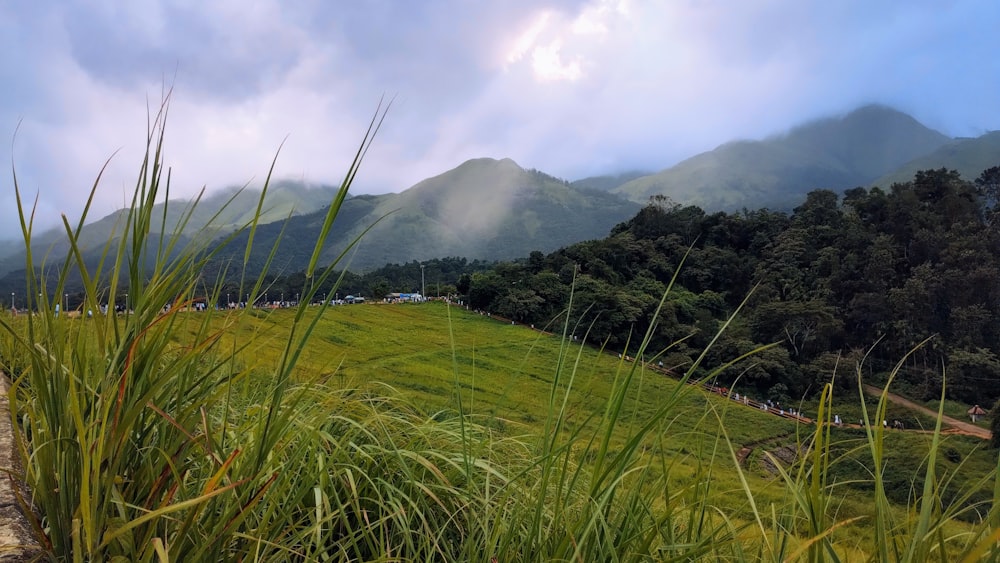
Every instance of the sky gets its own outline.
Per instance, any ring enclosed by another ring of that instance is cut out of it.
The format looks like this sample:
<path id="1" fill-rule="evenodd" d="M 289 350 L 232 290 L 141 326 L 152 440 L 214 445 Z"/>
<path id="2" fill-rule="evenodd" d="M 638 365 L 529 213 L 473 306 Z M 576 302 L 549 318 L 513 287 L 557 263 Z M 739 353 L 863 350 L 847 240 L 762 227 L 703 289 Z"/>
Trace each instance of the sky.
<path id="1" fill-rule="evenodd" d="M 634 170 L 658 171 L 731 140 L 764 138 L 813 119 L 838 115 L 872 102 L 891 106 L 950 136 L 977 136 L 1000 127 L 1000 4 L 993 0 L 551 0 L 378 0 L 350 2 L 259 0 L 66 0 L 62 2 L 0 2 L 0 156 L 0 239 L 20 238 L 14 194 L 14 173 L 27 206 L 37 199 L 36 227 L 52 227 L 63 213 L 75 223 L 103 164 L 109 162 L 94 197 L 93 219 L 124 206 L 132 192 L 145 145 L 148 118 L 170 90 L 164 155 L 171 172 L 171 198 L 238 185 L 260 185 L 280 147 L 274 175 L 313 184 L 339 184 L 379 104 L 391 99 L 391 107 L 354 183 L 353 193 L 399 192 L 475 157 L 511 158 L 521 165 L 570 180 Z"/>

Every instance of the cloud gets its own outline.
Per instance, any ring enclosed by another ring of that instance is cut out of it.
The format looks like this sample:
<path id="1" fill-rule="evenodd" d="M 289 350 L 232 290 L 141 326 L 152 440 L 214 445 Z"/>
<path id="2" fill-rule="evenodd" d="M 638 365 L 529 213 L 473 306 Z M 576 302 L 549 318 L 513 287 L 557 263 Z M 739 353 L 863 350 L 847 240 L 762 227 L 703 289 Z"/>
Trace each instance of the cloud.
<path id="1" fill-rule="evenodd" d="M 0 144 L 0 159 L 16 162 L 21 188 L 40 195 L 39 223 L 53 225 L 59 212 L 78 213 L 102 162 L 117 151 L 98 196 L 97 214 L 118 207 L 132 186 L 143 146 L 148 108 L 157 106 L 164 84 L 174 87 L 166 150 L 177 196 L 260 180 L 285 137 L 277 174 L 316 183 L 339 183 L 380 97 L 393 99 L 392 110 L 358 178 L 357 191 L 399 191 L 475 157 L 511 157 L 521 164 L 571 179 L 635 168 L 656 170 L 735 138 L 760 138 L 808 120 L 874 102 L 889 104 L 950 135 L 974 135 L 1000 127 L 1000 36 L 995 33 L 1000 8 L 973 1 L 887 3 L 768 0 L 754 3 L 634 0 L 569 0 L 474 3 L 451 0 L 333 4 L 322 2 L 152 0 L 140 3 L 71 0 L 60 4 L 0 3 L 0 47 L 6 55 L 0 70 L 0 131 L 10 138 L 20 121 L 16 142 Z M 0 177 L 0 206 L 13 209 L 12 181 Z M 13 236 L 15 220 L 0 220 L 0 237 Z"/>

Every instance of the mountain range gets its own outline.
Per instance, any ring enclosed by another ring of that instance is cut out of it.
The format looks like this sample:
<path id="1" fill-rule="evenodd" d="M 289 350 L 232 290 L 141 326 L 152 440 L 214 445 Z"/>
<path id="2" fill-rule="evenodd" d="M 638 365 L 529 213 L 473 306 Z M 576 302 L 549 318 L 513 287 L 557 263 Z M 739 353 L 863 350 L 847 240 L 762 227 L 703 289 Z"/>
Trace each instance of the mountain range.
<path id="1" fill-rule="evenodd" d="M 850 188 L 908 181 L 918 169 L 954 168 L 970 181 L 988 167 L 1000 165 L 1000 131 L 973 138 L 954 139 L 924 126 L 910 116 L 885 106 L 871 105 L 842 116 L 816 120 L 770 138 L 730 142 L 654 173 L 630 172 L 566 181 L 536 170 L 526 170 L 510 159 L 478 158 L 395 194 L 351 196 L 345 201 L 324 250 L 323 260 L 331 261 L 365 230 L 371 227 L 348 257 L 350 270 L 365 271 L 389 263 L 452 256 L 491 260 L 522 257 L 534 250 L 549 251 L 583 240 L 605 237 L 615 225 L 633 216 L 653 195 L 665 195 L 677 203 L 697 205 L 709 211 L 766 208 L 789 211 L 811 190 L 823 188 L 841 191 Z M 283 230 L 275 267 L 294 272 L 304 267 L 337 187 L 282 181 L 271 184 L 261 216 L 252 263 L 260 265 Z M 201 199 L 184 228 L 186 236 L 225 236 L 247 223 L 255 214 L 260 191 L 227 189 Z M 83 246 L 96 252 L 119 232 L 123 210 L 85 226 Z M 15 271 L 24 269 L 23 244 L 0 242 L 0 276 L 10 274 L 0 285 L 16 283 Z M 35 256 L 64 254 L 59 231 L 35 235 L 32 245 Z M 170 202 L 166 216 L 166 230 L 174 230 L 190 202 Z M 243 240 L 238 237 L 232 245 L 231 258 L 243 257 Z"/>

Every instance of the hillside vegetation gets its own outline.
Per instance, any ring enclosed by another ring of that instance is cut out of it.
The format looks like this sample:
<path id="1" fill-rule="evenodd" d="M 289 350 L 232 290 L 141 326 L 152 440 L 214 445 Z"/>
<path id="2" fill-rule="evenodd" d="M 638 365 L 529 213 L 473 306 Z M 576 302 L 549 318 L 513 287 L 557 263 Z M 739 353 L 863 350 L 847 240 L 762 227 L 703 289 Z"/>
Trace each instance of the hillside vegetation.
<path id="1" fill-rule="evenodd" d="M 651 348 L 666 351 L 668 365 L 691 366 L 729 316 L 740 307 L 746 309 L 713 347 L 705 366 L 715 366 L 769 342 L 781 344 L 726 372 L 721 379 L 729 385 L 735 381 L 786 401 L 819 391 L 839 362 L 855 363 L 865 358 L 867 380 L 875 383 L 904 357 L 899 380 L 907 393 L 920 399 L 935 399 L 942 386 L 941 365 L 947 365 L 947 396 L 970 404 L 992 405 L 1000 396 L 1000 237 L 996 228 L 1000 168 L 993 167 L 971 182 L 948 170 L 928 170 L 888 190 L 857 188 L 847 191 L 842 200 L 831 190 L 812 191 L 792 215 L 765 210 L 707 213 L 698 207 L 680 205 L 663 198 L 653 201 L 634 218 L 618 226 L 607 239 L 576 244 L 547 255 L 536 253 L 526 260 L 501 264 L 491 271 L 473 274 L 467 279 L 470 306 L 531 324 L 544 325 L 565 307 L 572 286 L 577 301 L 593 307 L 574 314 L 571 324 L 589 328 L 591 335 L 616 350 L 627 351 L 630 337 L 655 326 Z M 675 275 L 679 286 L 664 309 L 657 312 L 658 298 Z"/>
<path id="2" fill-rule="evenodd" d="M 587 344 L 611 340 L 598 322 L 584 318 L 593 307 L 592 283 L 573 265 L 564 309 L 552 316 L 552 336 L 439 304 L 330 306 L 329 291 L 337 291 L 337 262 L 321 267 L 320 258 L 371 138 L 367 136 L 323 219 L 294 302 L 287 309 L 271 309 L 269 271 L 279 252 L 275 243 L 258 268 L 250 268 L 259 214 L 249 221 L 246 249 L 208 277 L 205 271 L 243 232 L 219 241 L 155 231 L 157 194 L 169 188 L 161 159 L 164 108 L 154 121 L 122 237 L 108 241 L 96 264 L 83 254 L 80 244 L 86 217 L 64 229 L 68 250 L 57 267 L 33 263 L 31 222 L 24 224 L 26 308 L 0 316 L 0 361 L 13 380 L 9 400 L 20 466 L 7 471 L 31 493 L 20 502 L 35 531 L 41 557 L 58 561 L 692 561 L 995 560 L 999 513 L 993 468 L 981 475 L 982 459 L 968 443 L 941 436 L 939 416 L 931 433 L 891 433 L 875 422 L 887 416 L 885 396 L 871 408 L 862 401 L 863 431 L 831 425 L 835 386 L 825 382 L 806 425 L 747 408 L 719 390 L 717 380 L 749 357 L 766 359 L 772 345 L 733 354 L 715 347 L 738 322 L 731 316 L 718 324 L 697 355 L 667 378 L 658 365 L 679 342 L 663 345 L 659 319 L 690 296 L 675 268 L 651 311 L 649 329 L 616 335 L 631 358 L 607 354 Z M 246 296 L 246 306 L 219 306 L 228 283 Z M 62 309 L 73 277 L 83 286 L 73 315 Z M 120 314 L 100 310 L 125 292 Z M 715 392 L 705 396 L 693 385 L 701 374 Z M 29 215 L 14 181 L 21 218 Z M 670 211 L 652 209 L 653 217 L 670 217 Z M 945 209 L 965 209 L 945 197 Z M 742 460 L 747 448 L 766 450 Z M 866 372 L 861 360 L 849 369 Z"/>

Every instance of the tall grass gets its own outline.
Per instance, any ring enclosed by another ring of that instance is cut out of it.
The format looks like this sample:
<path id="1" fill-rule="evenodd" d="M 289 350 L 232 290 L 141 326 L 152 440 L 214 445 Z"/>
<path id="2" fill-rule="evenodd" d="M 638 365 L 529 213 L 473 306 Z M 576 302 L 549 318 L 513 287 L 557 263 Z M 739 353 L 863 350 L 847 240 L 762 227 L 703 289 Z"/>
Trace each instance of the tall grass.
<path id="1" fill-rule="evenodd" d="M 460 441 L 483 432 L 473 425 L 458 434 L 453 423 L 434 423 L 396 401 L 326 388 L 322 382 L 292 379 L 293 370 L 322 310 L 308 307 L 316 290 L 334 274 L 333 267 L 310 266 L 310 280 L 293 321 L 284 331 L 285 348 L 277 365 L 245 365 L 236 359 L 255 345 L 255 337 L 223 347 L 224 333 L 255 313 L 252 309 L 218 311 L 211 308 L 199 316 L 197 331 L 179 330 L 190 306 L 207 293 L 208 304 L 217 304 L 223 281 L 202 278 L 203 267 L 218 256 L 229 240 L 212 247 L 186 242 L 181 233 L 193 205 L 172 234 L 161 232 L 167 215 L 156 217 L 156 201 L 169 199 L 170 173 L 163 168 L 162 154 L 167 104 L 152 119 L 132 201 L 115 238 L 107 242 L 97 259 L 78 243 L 87 211 L 75 227 L 63 220 L 69 251 L 56 267 L 31 255 L 32 217 L 16 189 L 27 258 L 27 296 L 42 295 L 22 324 L 4 318 L 2 325 L 9 337 L 4 362 L 15 378 L 9 398 L 20 438 L 18 445 L 38 518 L 32 520 L 41 545 L 53 560 L 183 561 L 356 559 L 435 558 L 452 552 L 461 531 L 454 518 L 463 511 L 475 509 L 465 491 L 479 485 L 469 480 L 497 479 L 480 464 L 462 466 L 461 478 L 454 484 Z M 328 232 L 384 113 L 377 114 L 329 211 L 323 232 Z M 61 295 L 71 279 L 85 288 L 80 319 L 56 314 L 48 295 Z M 243 289 L 254 303 L 262 292 L 262 276 Z M 107 303 L 124 303 L 124 314 L 98 314 Z M 245 226 L 253 239 L 257 219 Z M 226 275 L 241 276 L 238 263 Z M 266 197 L 269 172 L 257 211 Z"/>
<path id="2" fill-rule="evenodd" d="M 725 422 L 731 400 L 699 413 L 705 437 L 683 466 L 670 446 L 684 397 L 699 391 L 688 383 L 701 373 L 703 354 L 663 397 L 652 415 L 637 414 L 648 374 L 641 363 L 619 363 L 604 407 L 581 417 L 571 414 L 584 347 L 567 337 L 583 331 L 566 323 L 540 435 L 515 438 L 478 423 L 463 395 L 465 374 L 455 357 L 455 415 L 430 415 L 378 387 L 342 388 L 295 369 L 325 307 L 308 306 L 338 264 L 318 265 L 324 241 L 385 113 L 377 113 L 331 206 L 307 272 L 308 283 L 292 321 L 276 334 L 229 338 L 259 313 L 250 309 L 208 310 L 194 317 L 185 311 L 206 294 L 209 304 L 218 303 L 223 281 L 201 276 L 206 263 L 219 257 L 231 238 L 209 247 L 181 236 L 186 219 L 171 233 L 163 233 L 167 213 L 155 216 L 156 202 L 169 196 L 170 174 L 162 168 L 166 103 L 151 119 L 133 199 L 116 237 L 106 242 L 97 259 L 78 244 L 87 212 L 75 226 L 63 221 L 69 250 L 60 260 L 36 260 L 31 251 L 33 216 L 17 192 L 26 256 L 26 290 L 39 314 L 0 321 L 6 333 L 0 355 L 14 382 L 9 396 L 30 499 L 24 499 L 46 557 L 58 561 L 784 561 L 841 561 L 864 550 L 866 559 L 884 561 L 999 560 L 1000 520 L 995 493 L 992 506 L 976 506 L 969 490 L 945 496 L 951 477 L 936 471 L 941 421 L 931 438 L 923 475 L 916 476 L 910 505 L 892 505 L 885 491 L 885 436 L 880 424 L 869 424 L 864 441 L 849 450 L 869 456 L 872 510 L 848 514 L 839 502 L 847 483 L 837 482 L 833 467 L 851 462 L 831 433 L 832 385 L 823 389 L 817 422 L 794 440 L 799 460 L 786 466 L 776 460 L 778 495 L 761 493 L 759 479 L 741 466 Z M 85 287 L 80 318 L 54 314 L 53 299 L 72 281 Z M 247 363 L 264 338 L 282 338 L 283 351 L 275 365 Z M 636 340 L 634 356 L 655 358 L 668 351 L 648 350 L 655 326 Z M 240 288 L 252 304 L 264 290 L 260 276 Z M 251 252 L 248 246 L 242 264 L 230 264 L 224 275 L 241 280 Z M 842 533 L 852 526 L 871 531 L 868 540 L 860 543 Z M 978 509 L 984 516 L 976 524 L 955 526 L 954 521 Z M 98 313 L 109 302 L 128 306 L 122 315 Z M 707 370 L 709 379 L 749 357 Z M 974 489 L 995 483 L 995 472 L 984 476 Z M 872 418 L 882 419 L 886 403 L 884 394 Z M 252 246 L 258 220 L 245 225 Z M 257 209 L 260 217 L 270 171 Z"/>

